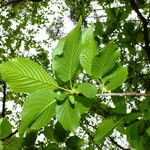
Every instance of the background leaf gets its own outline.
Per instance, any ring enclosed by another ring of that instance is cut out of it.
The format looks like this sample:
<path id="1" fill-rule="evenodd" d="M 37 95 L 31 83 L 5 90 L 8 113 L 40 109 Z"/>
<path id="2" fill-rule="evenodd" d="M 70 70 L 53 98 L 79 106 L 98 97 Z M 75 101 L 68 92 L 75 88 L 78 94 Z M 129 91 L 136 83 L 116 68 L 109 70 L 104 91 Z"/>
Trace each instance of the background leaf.
<path id="1" fill-rule="evenodd" d="M 62 81 L 66 82 L 70 80 L 74 77 L 78 70 L 79 64 L 79 58 L 80 50 L 79 46 L 81 35 L 81 27 L 82 23 L 81 19 L 80 19 L 77 25 L 65 38 L 61 39 L 61 40 L 58 44 L 58 46 L 54 49 L 53 54 L 53 68 L 54 72 Z"/>
<path id="2" fill-rule="evenodd" d="M 131 125 L 128 126 L 126 130 L 127 130 L 127 135 L 128 141 L 131 145 L 131 146 L 137 150 L 145 150 L 149 149 L 150 145 L 149 140 L 150 142 L 150 138 L 147 133 L 146 130 L 149 126 L 149 122 L 148 122 L 144 120 L 136 121 L 138 120 L 134 121 Z"/>
<path id="3" fill-rule="evenodd" d="M 65 140 L 69 134 L 70 133 L 66 131 L 58 121 L 55 125 L 54 134 L 55 135 L 53 135 L 56 141 L 61 142 L 65 142 Z"/>
<path id="4" fill-rule="evenodd" d="M 72 107 L 70 103 L 69 104 L 69 99 L 68 99 L 61 105 L 57 105 L 56 108 L 56 116 L 59 121 L 62 125 L 65 130 L 68 131 L 74 131 L 74 130 L 79 124 L 80 118 L 80 114 L 76 106 Z"/>
<path id="5" fill-rule="evenodd" d="M 15 58 L 13 59 L 1 64 L 0 67 L 0 73 L 2 74 L 2 78 L 5 82 L 9 83 L 8 84 L 14 91 L 19 92 L 31 92 L 40 89 L 52 89 L 54 90 L 58 88 L 58 86 L 55 80 L 41 67 L 35 62 L 32 61 L 24 58 Z"/>
<path id="6" fill-rule="evenodd" d="M 81 149 L 81 148 L 84 144 L 84 143 L 83 139 L 82 139 L 77 136 L 71 136 L 71 137 L 67 139 L 66 143 L 67 147 L 68 148 L 72 150 L 77 150 Z"/>
<path id="7" fill-rule="evenodd" d="M 25 102 L 23 108 L 23 110 L 21 116 L 21 124 L 19 129 L 19 133 L 22 135 L 27 128 L 29 128 L 33 130 L 38 130 L 42 127 L 46 125 L 50 121 L 53 116 L 55 112 L 55 101 L 56 103 L 55 97 L 55 93 L 51 90 L 39 90 L 32 93 L 31 94 Z"/>
<path id="8" fill-rule="evenodd" d="M 106 137 L 112 133 L 114 129 L 118 124 L 119 122 L 120 124 L 120 120 L 118 121 L 114 121 L 114 118 L 109 118 L 104 120 L 99 124 L 99 125 L 96 131 L 95 135 L 94 140 L 96 144 L 100 144 L 104 139 Z"/>
<path id="9" fill-rule="evenodd" d="M 34 145 L 36 141 L 38 132 L 36 131 L 32 131 L 28 133 L 27 133 L 25 137 L 23 139 L 23 145 L 27 147 L 29 149 L 34 149 Z"/>
<path id="10" fill-rule="evenodd" d="M 98 48 L 97 43 L 94 39 L 94 30 L 93 26 L 92 26 L 88 28 L 83 31 L 80 45 L 81 50 L 80 57 L 80 62 L 81 66 L 85 69 L 88 74 L 91 75 L 92 65 L 93 60 L 94 56 L 96 56 L 98 53 Z"/>
<path id="11" fill-rule="evenodd" d="M 0 150 L 3 150 L 3 144 L 0 140 Z"/>

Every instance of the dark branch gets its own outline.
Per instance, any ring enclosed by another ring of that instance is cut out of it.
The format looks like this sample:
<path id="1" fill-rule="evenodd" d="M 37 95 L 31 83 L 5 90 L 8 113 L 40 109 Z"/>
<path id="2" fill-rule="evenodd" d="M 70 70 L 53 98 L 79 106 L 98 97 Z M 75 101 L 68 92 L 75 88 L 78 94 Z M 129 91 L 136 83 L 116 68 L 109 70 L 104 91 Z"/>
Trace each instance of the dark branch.
<path id="1" fill-rule="evenodd" d="M 131 150 L 129 148 L 125 148 L 123 147 L 119 144 L 111 137 L 109 137 L 110 141 L 115 145 L 122 150 Z"/>
<path id="2" fill-rule="evenodd" d="M 145 46 L 144 48 L 147 54 L 149 62 L 150 62 L 150 45 L 149 36 L 148 32 L 149 34 L 148 29 L 148 20 L 143 16 L 139 10 L 137 5 L 135 1 L 136 0 L 130 0 L 130 4 L 132 8 L 137 14 L 140 20 L 142 21 L 143 27 L 144 40 Z"/>
<path id="3" fill-rule="evenodd" d="M 4 118 L 5 117 L 5 113 L 6 107 L 5 109 L 6 101 L 6 84 L 7 83 L 3 82 L 3 87 L 2 85 L 3 91 L 3 100 L 2 113 L 2 117 Z"/>

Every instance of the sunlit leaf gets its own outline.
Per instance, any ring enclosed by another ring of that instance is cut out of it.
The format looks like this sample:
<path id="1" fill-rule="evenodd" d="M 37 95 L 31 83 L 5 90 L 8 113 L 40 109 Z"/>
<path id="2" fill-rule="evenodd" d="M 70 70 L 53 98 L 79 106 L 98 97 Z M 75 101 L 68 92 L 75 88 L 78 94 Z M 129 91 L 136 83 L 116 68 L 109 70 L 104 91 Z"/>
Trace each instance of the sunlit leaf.
<path id="1" fill-rule="evenodd" d="M 21 116 L 21 124 L 19 128 L 19 132 L 22 136 L 24 132 L 27 128 L 29 128 L 33 130 L 38 130 L 42 127 L 46 125 L 51 119 L 54 115 L 55 111 L 55 102 L 56 104 L 55 96 L 56 96 L 54 92 L 50 90 L 39 90 L 32 93 L 31 94 L 27 99 L 24 104 L 23 109 Z"/>
<path id="2" fill-rule="evenodd" d="M 81 27 L 82 23 L 81 19 L 80 19 L 77 25 L 65 38 L 61 39 L 59 43 L 58 42 L 58 46 L 54 49 L 53 54 L 53 68 L 54 72 L 62 81 L 66 82 L 70 80 L 75 76 L 78 71 L 79 65 L 79 58 L 80 50 L 79 46 L 81 35 Z"/>
<path id="3" fill-rule="evenodd" d="M 96 56 L 95 57 L 93 61 L 92 72 L 92 76 L 96 77 L 94 78 L 99 78 L 101 79 L 114 67 L 116 63 L 118 58 L 119 58 L 120 54 L 119 50 L 118 52 L 117 49 L 117 45 L 114 43 L 112 42 L 110 43 L 103 48 L 102 49 L 100 55 Z"/>
<path id="4" fill-rule="evenodd" d="M 58 86 L 55 80 L 41 67 L 35 62 L 32 61 L 24 58 L 15 58 L 13 59 L 1 64 L 0 67 L 0 72 L 4 81 L 8 83 L 8 84 L 14 91 L 19 92 L 31 92 L 40 89 L 52 89 L 54 90 L 58 88 Z"/>
<path id="5" fill-rule="evenodd" d="M 91 27 L 84 30 L 82 36 L 80 46 L 81 50 L 80 57 L 80 61 L 81 65 L 86 71 L 89 75 L 91 75 L 92 63 L 94 56 L 96 56 L 98 53 L 98 47 L 96 41 L 94 39 L 94 30 L 92 25 Z"/>

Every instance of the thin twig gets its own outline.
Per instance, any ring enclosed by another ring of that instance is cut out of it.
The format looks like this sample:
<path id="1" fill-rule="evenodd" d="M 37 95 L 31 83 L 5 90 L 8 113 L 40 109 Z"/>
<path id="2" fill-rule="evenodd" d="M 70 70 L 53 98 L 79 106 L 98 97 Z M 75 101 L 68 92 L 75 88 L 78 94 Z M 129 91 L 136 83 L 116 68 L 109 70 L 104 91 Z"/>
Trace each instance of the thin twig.
<path id="1" fill-rule="evenodd" d="M 95 95 L 98 97 L 99 96 L 143 96 L 147 97 L 150 96 L 150 93 L 140 93 L 130 92 L 132 93 L 128 92 L 130 93 L 104 93 Z"/>
<path id="2" fill-rule="evenodd" d="M 5 118 L 5 113 L 6 107 L 5 109 L 6 101 L 6 84 L 7 83 L 3 82 L 3 87 L 2 85 L 3 91 L 3 100 L 2 113 L 2 117 Z"/>
<path id="3" fill-rule="evenodd" d="M 149 38 L 148 25 L 148 21 L 142 14 L 139 10 L 137 5 L 135 1 L 136 0 L 130 0 L 130 4 L 132 8 L 137 14 L 140 20 L 142 21 L 143 27 L 144 42 L 145 44 L 144 48 L 147 54 L 147 56 L 150 63 L 150 45 L 149 47 L 150 42 Z"/>

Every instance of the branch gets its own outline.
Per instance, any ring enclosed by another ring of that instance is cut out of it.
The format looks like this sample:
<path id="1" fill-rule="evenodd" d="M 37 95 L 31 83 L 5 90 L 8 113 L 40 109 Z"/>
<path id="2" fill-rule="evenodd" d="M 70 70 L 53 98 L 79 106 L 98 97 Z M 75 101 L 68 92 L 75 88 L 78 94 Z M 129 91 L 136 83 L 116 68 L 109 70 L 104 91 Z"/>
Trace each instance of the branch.
<path id="1" fill-rule="evenodd" d="M 119 148 L 122 150 L 131 150 L 129 148 L 125 148 L 123 147 L 119 144 L 111 137 L 109 137 L 110 141 L 114 144 Z"/>
<path id="2" fill-rule="evenodd" d="M 142 21 L 143 27 L 144 40 L 145 46 L 144 48 L 147 54 L 149 62 L 150 62 L 150 43 L 149 39 L 148 24 L 148 20 L 143 16 L 139 10 L 137 5 L 135 1 L 136 0 L 130 0 L 130 4 L 132 8 L 137 14 L 140 20 Z"/>
<path id="3" fill-rule="evenodd" d="M 130 93 L 105 93 L 95 95 L 97 96 L 142 96 L 149 97 L 150 95 L 150 93 L 138 93 L 132 92 Z"/>
<path id="4" fill-rule="evenodd" d="M 2 113 L 2 117 L 4 118 L 5 117 L 5 113 L 6 107 L 5 109 L 6 101 L 6 84 L 7 83 L 3 82 L 3 87 L 2 85 L 3 91 L 3 100 Z"/>

